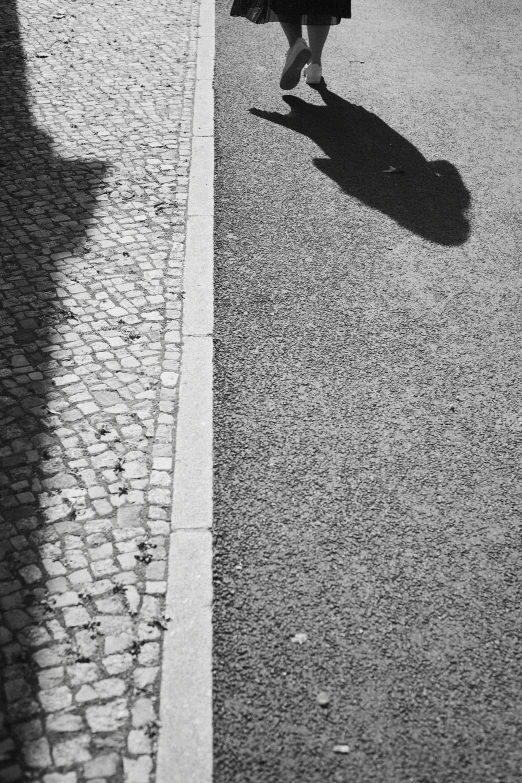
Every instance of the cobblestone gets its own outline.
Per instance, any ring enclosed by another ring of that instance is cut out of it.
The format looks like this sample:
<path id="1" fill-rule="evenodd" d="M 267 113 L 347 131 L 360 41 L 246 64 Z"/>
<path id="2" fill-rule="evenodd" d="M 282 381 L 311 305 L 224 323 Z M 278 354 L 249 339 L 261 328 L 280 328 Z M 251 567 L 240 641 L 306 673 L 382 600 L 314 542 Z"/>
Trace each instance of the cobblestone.
<path id="1" fill-rule="evenodd" d="M 77 776 L 75 772 L 71 772 L 66 774 L 52 773 L 44 776 L 44 783 L 77 783 Z"/>
<path id="2" fill-rule="evenodd" d="M 99 756 L 95 759 L 85 764 L 84 769 L 84 774 L 87 779 L 99 778 L 100 776 L 110 777 L 116 774 L 120 761 L 119 755 L 115 753 L 109 753 L 109 754 Z"/>
<path id="3" fill-rule="evenodd" d="M 93 732 L 105 732 L 114 731 L 122 727 L 128 721 L 128 709 L 125 700 L 118 700 L 109 704 L 101 705 L 97 705 L 87 709 L 86 715 L 89 726 Z"/>
<path id="4" fill-rule="evenodd" d="M 39 739 L 31 742 L 26 742 L 24 745 L 24 755 L 26 763 L 29 767 L 46 768 L 51 764 L 51 759 L 49 743 L 47 739 L 43 737 Z"/>
<path id="5" fill-rule="evenodd" d="M 47 718 L 46 725 L 48 732 L 64 732 L 66 733 L 79 731 L 85 728 L 84 719 L 80 716 L 68 712 L 51 715 Z"/>
<path id="6" fill-rule="evenodd" d="M 180 350 L 181 282 L 194 81 L 198 1 L 128 0 L 82 3 L 71 0 L 5 0 L 0 9 L 0 258 L 0 666 L 0 781 L 37 780 L 49 783 L 151 783 L 154 773 L 161 644 L 165 623 L 166 570 Z"/>
<path id="7" fill-rule="evenodd" d="M 91 760 L 91 754 L 88 749 L 91 739 L 88 734 L 82 734 L 70 739 L 65 740 L 56 744 L 53 749 L 53 755 L 54 761 L 57 767 L 64 767 Z"/>

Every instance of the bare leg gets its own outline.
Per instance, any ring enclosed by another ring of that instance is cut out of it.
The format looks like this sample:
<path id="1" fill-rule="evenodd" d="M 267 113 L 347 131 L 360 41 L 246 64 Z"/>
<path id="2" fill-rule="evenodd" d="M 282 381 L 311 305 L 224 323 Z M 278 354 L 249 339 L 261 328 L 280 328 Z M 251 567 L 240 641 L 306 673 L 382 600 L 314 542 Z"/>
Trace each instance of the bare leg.
<path id="1" fill-rule="evenodd" d="M 307 25 L 309 41 L 309 47 L 311 51 L 311 56 L 310 63 L 321 65 L 321 57 L 324 45 L 328 36 L 330 29 L 330 25 Z"/>
<path id="2" fill-rule="evenodd" d="M 292 47 L 295 42 L 300 38 L 302 38 L 302 28 L 301 24 L 293 24 L 280 22 L 282 28 L 288 40 L 289 46 Z"/>

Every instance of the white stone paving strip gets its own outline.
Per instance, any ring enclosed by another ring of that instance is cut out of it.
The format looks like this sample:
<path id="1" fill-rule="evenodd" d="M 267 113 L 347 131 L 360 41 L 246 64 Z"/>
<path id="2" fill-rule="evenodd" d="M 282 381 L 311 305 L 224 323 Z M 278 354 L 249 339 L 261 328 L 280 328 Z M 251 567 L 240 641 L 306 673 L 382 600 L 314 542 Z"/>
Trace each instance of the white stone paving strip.
<path id="1" fill-rule="evenodd" d="M 212 82 L 214 62 L 215 30 L 213 0 L 203 0 L 200 9 L 191 165 L 187 214 L 187 236 L 184 275 L 183 339 L 173 492 L 172 528 L 168 568 L 167 604 L 171 619 L 164 640 L 160 705 L 161 725 L 158 744 L 157 783 L 212 783 L 212 537 L 212 416 L 213 234 L 214 106 Z"/>

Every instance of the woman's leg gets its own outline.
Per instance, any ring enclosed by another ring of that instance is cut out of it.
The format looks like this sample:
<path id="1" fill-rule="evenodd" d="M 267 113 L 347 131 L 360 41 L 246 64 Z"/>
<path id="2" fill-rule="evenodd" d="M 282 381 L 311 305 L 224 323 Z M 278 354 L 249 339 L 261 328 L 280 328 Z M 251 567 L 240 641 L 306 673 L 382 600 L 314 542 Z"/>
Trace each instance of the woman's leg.
<path id="1" fill-rule="evenodd" d="M 282 28 L 288 40 L 289 47 L 292 47 L 295 42 L 300 38 L 302 38 L 302 28 L 301 24 L 295 23 L 286 23 L 280 22 Z"/>
<path id="2" fill-rule="evenodd" d="M 328 36 L 330 29 L 330 25 L 307 25 L 309 43 L 309 47 L 311 51 L 311 56 L 310 63 L 321 65 L 321 57 L 324 45 Z"/>
<path id="3" fill-rule="evenodd" d="M 302 38 L 302 26 L 300 21 L 295 23 L 281 22 L 280 23 L 287 38 L 290 47 L 286 55 L 286 59 L 280 81 L 280 85 L 281 89 L 286 90 L 294 89 L 298 84 L 301 77 L 301 73 L 309 59 L 310 55 L 310 50 L 307 44 Z"/>

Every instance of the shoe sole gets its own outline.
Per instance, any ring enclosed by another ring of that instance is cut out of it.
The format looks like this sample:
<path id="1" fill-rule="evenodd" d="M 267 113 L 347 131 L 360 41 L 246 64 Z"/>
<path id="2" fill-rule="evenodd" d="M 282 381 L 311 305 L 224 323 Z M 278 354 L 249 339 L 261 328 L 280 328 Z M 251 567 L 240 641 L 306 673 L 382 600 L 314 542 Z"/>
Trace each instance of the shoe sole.
<path id="1" fill-rule="evenodd" d="M 297 86 L 300 80 L 302 70 L 308 62 L 312 52 L 308 49 L 302 49 L 296 56 L 292 63 L 282 75 L 280 82 L 280 88 L 283 90 L 290 90 Z"/>

